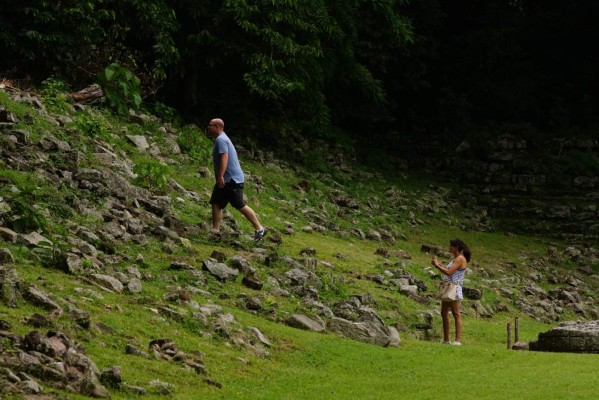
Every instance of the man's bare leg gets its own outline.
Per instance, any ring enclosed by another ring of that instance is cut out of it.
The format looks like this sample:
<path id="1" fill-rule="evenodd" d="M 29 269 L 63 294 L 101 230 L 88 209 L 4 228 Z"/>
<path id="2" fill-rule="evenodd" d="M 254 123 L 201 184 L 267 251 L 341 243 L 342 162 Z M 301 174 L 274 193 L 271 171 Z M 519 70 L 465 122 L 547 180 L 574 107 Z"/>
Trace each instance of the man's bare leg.
<path id="1" fill-rule="evenodd" d="M 212 224 L 213 230 L 218 231 L 220 230 L 221 222 L 222 224 L 223 214 L 223 209 L 217 204 L 212 204 Z"/>
<path id="2" fill-rule="evenodd" d="M 259 230 L 263 229 L 263 228 L 258 219 L 254 211 L 247 205 L 243 207 L 238 210 L 244 215 L 244 216 L 253 226 L 256 231 Z M 222 219 L 222 214 L 221 217 Z"/>

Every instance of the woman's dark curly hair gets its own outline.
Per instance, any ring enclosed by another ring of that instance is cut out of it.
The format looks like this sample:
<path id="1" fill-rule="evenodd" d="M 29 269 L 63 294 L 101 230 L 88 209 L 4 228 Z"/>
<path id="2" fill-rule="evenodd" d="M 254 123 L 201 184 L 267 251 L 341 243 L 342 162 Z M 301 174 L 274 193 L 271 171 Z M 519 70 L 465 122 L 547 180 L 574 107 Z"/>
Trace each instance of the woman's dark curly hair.
<path id="1" fill-rule="evenodd" d="M 450 240 L 450 245 L 453 246 L 457 247 L 460 252 L 462 252 L 467 262 L 469 262 L 471 257 L 471 252 L 469 248 L 462 240 L 458 239 L 454 239 Z"/>

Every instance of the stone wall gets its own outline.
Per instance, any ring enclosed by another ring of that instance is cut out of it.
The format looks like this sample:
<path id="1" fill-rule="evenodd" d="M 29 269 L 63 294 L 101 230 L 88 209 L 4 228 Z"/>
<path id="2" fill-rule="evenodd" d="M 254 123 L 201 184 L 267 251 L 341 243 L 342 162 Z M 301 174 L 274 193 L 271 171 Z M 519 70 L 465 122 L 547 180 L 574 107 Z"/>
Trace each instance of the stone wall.
<path id="1" fill-rule="evenodd" d="M 460 184 L 470 190 L 466 200 L 477 206 L 485 207 L 489 215 L 501 225 L 503 229 L 555 235 L 583 239 L 595 239 L 599 237 L 599 140 L 587 138 L 561 138 L 533 141 L 519 139 L 510 134 L 504 134 L 481 145 L 473 145 L 465 140 L 454 149 L 449 149 L 446 158 L 424 158 L 428 169 L 458 180 Z"/>
<path id="2" fill-rule="evenodd" d="M 559 326 L 548 331 L 539 334 L 538 339 L 529 343 L 530 350 L 536 351 L 559 352 L 588 353 L 599 353 L 599 320 L 587 322 L 569 322 L 563 323 Z"/>

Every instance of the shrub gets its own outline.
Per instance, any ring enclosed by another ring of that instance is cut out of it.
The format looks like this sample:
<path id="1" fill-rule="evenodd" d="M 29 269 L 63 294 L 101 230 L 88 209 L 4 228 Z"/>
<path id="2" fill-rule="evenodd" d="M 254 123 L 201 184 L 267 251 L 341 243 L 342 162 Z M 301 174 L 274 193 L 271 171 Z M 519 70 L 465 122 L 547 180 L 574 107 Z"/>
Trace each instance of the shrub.
<path id="1" fill-rule="evenodd" d="M 165 190 L 171 175 L 170 170 L 166 165 L 154 160 L 147 160 L 139 163 L 134 167 L 134 171 L 137 175 L 135 182 L 139 185 L 148 188 L 154 188 L 162 190 Z"/>
<path id="2" fill-rule="evenodd" d="M 178 138 L 178 143 L 182 151 L 193 159 L 204 162 L 209 161 L 212 147 L 210 142 L 204 133 L 194 126 L 187 126 L 182 129 Z"/>
<path id="3" fill-rule="evenodd" d="M 68 97 L 66 93 L 68 90 L 67 84 L 60 80 L 51 77 L 42 82 L 42 96 L 47 110 L 53 113 L 65 114 L 69 107 Z"/>
<path id="4" fill-rule="evenodd" d="M 101 139 L 108 141 L 110 138 L 110 134 L 107 127 L 93 115 L 87 112 L 79 112 L 73 119 L 73 123 L 80 133 L 92 138 Z"/>
<path id="5" fill-rule="evenodd" d="M 112 108 L 122 115 L 127 115 L 129 108 L 130 104 L 135 110 L 139 110 L 142 101 L 140 89 L 140 79 L 132 72 L 126 68 L 116 63 L 112 63 L 97 75 L 98 81 Z"/>
<path id="6" fill-rule="evenodd" d="M 43 208 L 39 206 L 38 201 L 43 195 L 37 185 L 34 177 L 27 175 L 19 175 L 8 172 L 0 174 L 14 184 L 7 199 L 11 209 L 7 216 L 8 225 L 14 230 L 18 232 L 24 233 L 40 229 L 44 231 L 47 230 L 48 222 L 43 212 Z"/>

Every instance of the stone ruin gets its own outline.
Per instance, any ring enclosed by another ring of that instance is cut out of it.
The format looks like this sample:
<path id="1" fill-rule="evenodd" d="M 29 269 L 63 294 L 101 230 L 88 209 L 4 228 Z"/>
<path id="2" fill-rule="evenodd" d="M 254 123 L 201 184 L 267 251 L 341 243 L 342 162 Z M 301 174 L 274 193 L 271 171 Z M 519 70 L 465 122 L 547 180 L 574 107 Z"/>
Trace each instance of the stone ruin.
<path id="1" fill-rule="evenodd" d="M 599 354 L 599 320 L 587 322 L 566 322 L 546 332 L 540 333 L 537 340 L 529 342 L 529 349 L 533 351 L 560 352 L 583 353 L 594 353 Z"/>

